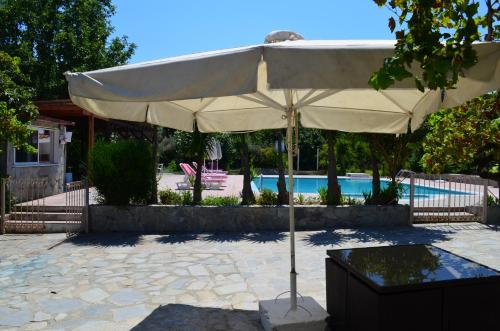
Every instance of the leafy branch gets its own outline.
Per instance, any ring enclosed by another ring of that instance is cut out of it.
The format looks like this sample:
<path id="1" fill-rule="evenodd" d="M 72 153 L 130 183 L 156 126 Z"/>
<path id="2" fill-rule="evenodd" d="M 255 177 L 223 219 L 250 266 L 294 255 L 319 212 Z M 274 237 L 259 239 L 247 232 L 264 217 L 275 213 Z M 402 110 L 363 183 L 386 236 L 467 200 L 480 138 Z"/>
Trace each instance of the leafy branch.
<path id="1" fill-rule="evenodd" d="M 479 13 L 479 3 L 471 0 L 373 0 L 378 6 L 388 8 L 395 17 L 390 17 L 388 21 L 388 27 L 396 38 L 396 43 L 393 57 L 385 59 L 381 68 L 370 76 L 369 84 L 377 90 L 385 89 L 404 79 L 413 78 L 417 89 L 423 92 L 425 88 L 435 90 L 453 88 L 464 71 L 476 64 L 478 59 L 475 51 L 472 47 L 472 43 L 481 39 L 479 27 L 487 28 L 486 40 L 492 40 L 498 37 L 498 26 L 494 26 L 498 18 L 499 0 L 487 0 L 487 14 L 482 16 Z"/>

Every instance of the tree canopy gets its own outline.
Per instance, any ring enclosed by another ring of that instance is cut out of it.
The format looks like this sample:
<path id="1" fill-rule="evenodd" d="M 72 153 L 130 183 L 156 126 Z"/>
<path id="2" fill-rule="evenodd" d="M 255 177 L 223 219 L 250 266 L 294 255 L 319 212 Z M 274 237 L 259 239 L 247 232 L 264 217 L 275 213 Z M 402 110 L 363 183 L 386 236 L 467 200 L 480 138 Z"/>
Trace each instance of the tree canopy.
<path id="1" fill-rule="evenodd" d="M 3 144 L 8 141 L 15 147 L 24 149 L 29 151 L 33 151 L 33 147 L 27 143 L 27 139 L 30 133 L 29 126 L 30 121 L 36 116 L 37 112 L 35 107 L 31 101 L 31 89 L 26 86 L 27 82 L 26 76 L 23 75 L 19 67 L 20 59 L 9 56 L 6 52 L 0 51 L 0 153 L 2 152 Z"/>
<path id="2" fill-rule="evenodd" d="M 464 70 L 474 65 L 477 61 L 477 55 L 472 47 L 472 43 L 481 39 L 480 32 L 480 27 L 488 28 L 484 40 L 492 40 L 498 35 L 499 27 L 493 23 L 498 20 L 499 12 L 499 1 L 486 0 L 487 13 L 479 13 L 479 2 L 472 0 L 373 0 L 377 5 L 387 7 L 393 15 L 389 18 L 388 27 L 395 35 L 397 41 L 393 58 L 386 58 L 382 67 L 371 76 L 369 84 L 377 89 L 384 89 L 389 87 L 397 81 L 413 77 L 416 87 L 422 91 L 426 88 L 433 89 L 445 89 L 453 87 Z M 422 72 L 416 73 L 411 68 L 417 64 Z"/>
<path id="3" fill-rule="evenodd" d="M 124 64 L 130 59 L 134 52 L 136 45 L 128 42 L 127 36 L 110 38 L 114 30 L 109 19 L 115 12 L 115 8 L 110 0 L 0 0 L 0 49 L 12 56 L 20 58 L 19 68 L 29 77 L 30 84 L 34 89 L 36 99 L 52 99 L 68 97 L 67 86 L 63 73 L 67 71 L 83 71 Z"/>
<path id="4" fill-rule="evenodd" d="M 472 100 L 461 106 L 451 109 L 446 109 L 429 116 L 428 123 L 430 130 L 423 141 L 424 153 L 422 160 L 424 169 L 428 172 L 439 173 L 447 171 L 456 172 L 477 173 L 483 176 L 499 180 L 500 148 L 500 120 L 499 93 L 495 92 Z"/>

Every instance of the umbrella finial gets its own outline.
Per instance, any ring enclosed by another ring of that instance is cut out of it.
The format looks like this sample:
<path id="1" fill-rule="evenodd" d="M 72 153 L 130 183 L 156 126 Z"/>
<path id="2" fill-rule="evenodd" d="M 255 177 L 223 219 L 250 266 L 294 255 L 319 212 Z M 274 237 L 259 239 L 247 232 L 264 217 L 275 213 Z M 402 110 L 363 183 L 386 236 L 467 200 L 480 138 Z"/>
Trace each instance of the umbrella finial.
<path id="1" fill-rule="evenodd" d="M 278 31 L 273 31 L 268 34 L 265 38 L 265 43 L 273 43 L 286 41 L 303 40 L 304 38 L 303 36 L 295 32 L 291 31 L 277 30 Z"/>

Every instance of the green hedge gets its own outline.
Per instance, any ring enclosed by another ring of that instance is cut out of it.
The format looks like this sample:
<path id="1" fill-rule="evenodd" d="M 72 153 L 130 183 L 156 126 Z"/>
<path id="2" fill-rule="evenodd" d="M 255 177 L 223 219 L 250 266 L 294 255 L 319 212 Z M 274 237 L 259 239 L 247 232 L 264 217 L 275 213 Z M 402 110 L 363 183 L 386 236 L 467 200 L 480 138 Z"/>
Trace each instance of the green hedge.
<path id="1" fill-rule="evenodd" d="M 168 189 L 167 190 L 161 191 L 159 193 L 160 202 L 165 205 L 191 205 L 192 203 L 192 195 L 191 191 L 183 191 L 182 193 L 178 193 L 172 190 Z"/>
<path id="2" fill-rule="evenodd" d="M 116 205 L 126 205 L 130 203 L 146 204 L 151 195 L 153 184 L 152 172 L 154 171 L 154 165 L 151 147 L 149 144 L 143 141 L 130 139 L 128 140 L 121 140 L 112 143 L 104 142 L 97 142 L 90 153 L 89 164 L 89 175 L 93 186 L 97 189 L 101 202 L 105 204 Z"/>
<path id="3" fill-rule="evenodd" d="M 192 195 L 190 191 L 186 191 L 179 193 L 169 189 L 168 190 L 160 191 L 159 195 L 161 203 L 165 205 L 192 205 Z M 240 203 L 240 199 L 235 196 L 223 196 L 219 197 L 215 196 L 208 196 L 202 200 L 202 205 L 207 206 L 235 206 Z"/>
<path id="4" fill-rule="evenodd" d="M 238 197 L 234 196 L 219 196 L 221 197 L 213 196 L 208 196 L 202 200 L 202 205 L 209 206 L 235 206 L 239 204 L 240 203 L 240 199 Z"/>
<path id="5" fill-rule="evenodd" d="M 263 189 L 260 193 L 257 199 L 257 204 L 262 205 L 277 205 L 278 203 L 278 194 L 269 189 Z"/>

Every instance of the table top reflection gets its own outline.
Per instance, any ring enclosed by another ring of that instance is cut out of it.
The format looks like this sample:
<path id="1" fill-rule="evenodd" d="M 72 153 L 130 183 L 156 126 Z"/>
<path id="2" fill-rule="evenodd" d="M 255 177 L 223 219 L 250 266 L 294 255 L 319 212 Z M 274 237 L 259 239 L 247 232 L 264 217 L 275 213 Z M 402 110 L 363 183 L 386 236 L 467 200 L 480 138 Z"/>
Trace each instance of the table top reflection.
<path id="1" fill-rule="evenodd" d="M 493 269 L 434 246 L 430 245 L 398 245 L 396 246 L 387 246 L 331 250 L 327 251 L 328 256 L 342 264 L 352 271 L 380 288 L 394 287 L 462 280 L 482 279 L 492 277 L 500 277 L 500 273 Z"/>

